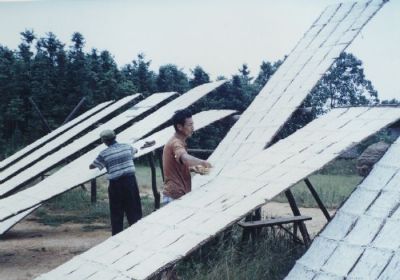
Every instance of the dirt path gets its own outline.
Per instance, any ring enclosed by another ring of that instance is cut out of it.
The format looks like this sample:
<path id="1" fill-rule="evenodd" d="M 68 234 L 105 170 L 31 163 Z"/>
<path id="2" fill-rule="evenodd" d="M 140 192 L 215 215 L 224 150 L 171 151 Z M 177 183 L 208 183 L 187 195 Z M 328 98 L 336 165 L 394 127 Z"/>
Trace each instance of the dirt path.
<path id="1" fill-rule="evenodd" d="M 109 232 L 105 230 L 99 230 L 88 232 L 81 230 L 84 225 L 76 224 L 66 224 L 56 227 L 52 227 L 26 220 L 17 225 L 4 236 L 0 241 L 0 280 L 23 280 L 32 279 L 56 267 L 70 259 L 74 256 L 83 252 L 104 240 L 110 236 Z"/>
<path id="2" fill-rule="evenodd" d="M 318 208 L 299 208 L 300 213 L 303 215 L 312 217 L 312 220 L 305 222 L 310 235 L 313 237 L 324 227 L 327 221 L 321 210 Z M 281 216 L 292 216 L 293 214 L 290 207 L 288 203 L 269 202 L 266 206 L 263 207 L 263 215 L 268 217 Z M 335 210 L 330 210 L 331 217 L 335 212 Z"/>
<path id="3" fill-rule="evenodd" d="M 110 236 L 110 231 L 103 229 L 97 229 L 93 231 L 83 231 L 85 225 L 81 224 L 66 224 L 56 227 L 46 226 L 28 219 L 18 224 L 3 237 L 0 240 L 0 280 L 25 280 L 32 279 L 44 273 L 49 271 L 70 259 L 74 256 L 83 252 L 106 239 Z M 300 212 L 304 215 L 313 216 L 312 220 L 307 222 L 307 226 L 311 235 L 315 235 L 326 224 L 326 220 L 319 209 L 311 208 L 300 208 Z M 272 202 L 262 209 L 269 216 L 274 216 L 291 215 L 289 204 Z"/>

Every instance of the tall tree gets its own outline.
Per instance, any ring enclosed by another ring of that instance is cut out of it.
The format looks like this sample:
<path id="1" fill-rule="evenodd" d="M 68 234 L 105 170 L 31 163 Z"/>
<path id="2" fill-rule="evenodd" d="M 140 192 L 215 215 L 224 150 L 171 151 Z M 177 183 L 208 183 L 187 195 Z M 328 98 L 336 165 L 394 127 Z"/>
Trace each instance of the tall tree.
<path id="1" fill-rule="evenodd" d="M 67 54 L 68 58 L 67 76 L 68 81 L 67 81 L 69 90 L 66 94 L 66 102 L 71 109 L 82 97 L 89 95 L 89 79 L 88 75 L 87 62 L 83 50 L 85 43 L 83 35 L 78 32 L 74 32 L 72 36 L 71 40 L 73 44 Z"/>
<path id="2" fill-rule="evenodd" d="M 102 51 L 100 55 L 100 66 L 101 70 L 99 78 L 99 91 L 104 95 L 106 99 L 118 99 L 122 97 L 136 92 L 136 89 L 132 87 L 130 88 L 131 83 L 127 83 L 123 80 L 123 76 L 119 70 L 111 54 L 107 51 Z"/>
<path id="3" fill-rule="evenodd" d="M 65 55 L 64 44 L 59 41 L 54 34 L 50 32 L 44 37 L 39 38 L 36 44 L 36 54 L 32 62 L 31 96 L 36 102 L 40 108 L 49 108 L 43 111 L 43 114 L 52 128 L 57 127 L 62 118 L 64 118 L 69 108 L 68 99 L 64 99 L 69 96 L 58 86 L 66 80 L 66 75 L 65 70 L 60 72 L 60 67 L 65 68 Z"/>
<path id="4" fill-rule="evenodd" d="M 193 88 L 202 84 L 210 82 L 210 79 L 209 74 L 204 71 L 201 66 L 196 66 L 191 72 L 193 76 L 194 77 L 190 79 L 189 82 L 190 87 Z"/>
<path id="5" fill-rule="evenodd" d="M 145 60 L 145 54 L 141 53 L 137 55 L 137 59 L 133 60 L 132 64 L 128 64 L 122 68 L 122 74 L 124 75 L 125 79 L 130 81 L 135 87 L 137 91 L 147 96 L 156 91 L 157 86 L 156 83 L 156 74 L 148 68 L 150 68 L 151 60 Z"/>
<path id="6" fill-rule="evenodd" d="M 29 63 L 33 55 L 33 53 L 31 50 L 31 46 L 33 42 L 36 38 L 35 34 L 34 34 L 33 30 L 24 30 L 26 31 L 20 33 L 22 41 L 22 43 L 18 46 L 19 50 L 19 54 L 22 59 L 25 63 Z"/>
<path id="7" fill-rule="evenodd" d="M 306 124 L 319 115 L 333 108 L 343 106 L 375 105 L 379 103 L 378 94 L 371 82 L 365 76 L 361 60 L 357 59 L 353 54 L 343 52 L 336 61 L 324 75 L 306 98 L 301 107 L 311 107 L 311 113 L 306 115 L 296 112 L 285 125 L 273 142 L 283 138 L 292 133 Z"/>
<path id="8" fill-rule="evenodd" d="M 32 46 L 36 36 L 32 30 L 26 30 L 20 33 L 22 42 L 18 47 L 18 49 L 15 54 L 16 56 L 16 62 L 14 68 L 14 77 L 16 84 L 14 88 L 13 96 L 19 100 L 13 100 L 14 106 L 19 103 L 24 113 L 20 115 L 20 123 L 18 126 L 18 130 L 22 130 L 20 137 L 25 137 L 28 139 L 19 139 L 22 140 L 21 146 L 26 141 L 37 138 L 43 132 L 39 129 L 31 133 L 26 133 L 34 123 L 32 116 L 33 116 L 33 112 L 31 104 L 29 102 L 28 98 L 32 96 L 32 59 L 34 54 L 32 50 Z"/>
<path id="9" fill-rule="evenodd" d="M 171 64 L 167 64 L 159 68 L 159 73 L 156 81 L 158 89 L 158 91 L 164 92 L 171 91 L 176 91 L 182 93 L 189 89 L 189 83 L 187 75 L 175 65 Z"/>
<path id="10" fill-rule="evenodd" d="M 282 63 L 282 62 L 283 61 L 279 60 L 273 63 L 264 61 L 263 61 L 261 65 L 260 66 L 260 71 L 257 77 L 254 82 L 258 90 L 261 90 L 266 84 Z"/>
<path id="11" fill-rule="evenodd" d="M 304 106 L 311 106 L 315 115 L 320 114 L 332 108 L 343 106 L 373 105 L 379 103 L 378 94 L 374 88 L 370 80 L 366 79 L 361 61 L 352 54 L 343 52 L 329 70 L 324 75 L 308 96 L 304 103 Z"/>

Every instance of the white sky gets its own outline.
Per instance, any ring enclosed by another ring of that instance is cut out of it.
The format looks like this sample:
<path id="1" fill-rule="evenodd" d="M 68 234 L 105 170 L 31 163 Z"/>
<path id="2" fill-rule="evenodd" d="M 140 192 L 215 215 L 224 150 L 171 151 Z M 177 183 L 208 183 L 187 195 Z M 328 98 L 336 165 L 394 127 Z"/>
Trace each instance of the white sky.
<path id="1" fill-rule="evenodd" d="M 0 44 L 15 50 L 21 41 L 19 33 L 27 29 L 33 29 L 39 37 L 50 31 L 68 46 L 73 32 L 77 31 L 83 34 L 86 41 L 86 50 L 93 48 L 111 51 L 119 66 L 129 63 L 142 51 L 152 61 L 151 68 L 157 72 L 159 66 L 169 63 L 175 64 L 187 73 L 198 64 L 215 79 L 218 74 L 228 77 L 236 72 L 243 63 L 247 63 L 255 77 L 258 72 L 259 66 L 263 60 L 276 61 L 289 52 L 326 6 L 338 2 L 337 0 L 172 0 L 62 0 L 23 1 L 0 0 Z M 372 81 L 381 99 L 400 98 L 400 57 L 399 53 L 400 39 L 400 0 L 390 0 L 368 24 L 348 49 L 364 62 L 364 67 L 368 79 Z"/>

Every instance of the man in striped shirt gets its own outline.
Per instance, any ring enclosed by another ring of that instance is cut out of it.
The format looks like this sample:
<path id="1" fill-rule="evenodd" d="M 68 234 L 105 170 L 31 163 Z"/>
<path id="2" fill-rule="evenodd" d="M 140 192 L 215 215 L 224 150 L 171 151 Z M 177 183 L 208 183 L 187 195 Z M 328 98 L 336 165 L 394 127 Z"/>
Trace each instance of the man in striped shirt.
<path id="1" fill-rule="evenodd" d="M 95 160 L 89 167 L 91 169 L 97 168 L 102 169 L 105 167 L 107 171 L 107 177 L 109 181 L 109 185 L 108 189 L 111 221 L 112 231 L 112 235 L 115 235 L 123 230 L 123 223 L 124 213 L 126 214 L 128 222 L 131 225 L 138 221 L 142 216 L 141 202 L 135 174 L 134 155 L 137 151 L 130 145 L 117 142 L 115 134 L 113 130 L 105 130 L 101 132 L 100 137 L 102 141 L 107 147 L 105 150 L 101 151 Z"/>

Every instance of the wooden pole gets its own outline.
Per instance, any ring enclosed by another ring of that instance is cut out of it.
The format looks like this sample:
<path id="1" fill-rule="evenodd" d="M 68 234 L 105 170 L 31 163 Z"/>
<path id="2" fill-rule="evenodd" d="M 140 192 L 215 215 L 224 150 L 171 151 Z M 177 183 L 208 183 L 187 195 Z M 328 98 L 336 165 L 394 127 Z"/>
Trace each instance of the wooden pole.
<path id="1" fill-rule="evenodd" d="M 50 133 L 52 131 L 49 126 L 43 115 L 38 107 L 34 101 L 32 97 L 30 97 L 28 98 L 31 103 L 33 106 L 35 110 L 38 114 L 40 118 L 48 133 Z"/>
<path id="2" fill-rule="evenodd" d="M 153 153 L 149 153 L 148 157 L 149 165 L 150 163 L 151 173 L 152 189 L 154 197 L 154 204 L 155 210 L 159 209 L 160 207 L 160 198 L 161 200 L 160 194 L 157 189 L 156 176 L 156 170 L 154 161 L 153 157 Z"/>
<path id="3" fill-rule="evenodd" d="M 76 113 L 80 108 L 83 104 L 86 99 L 86 97 L 83 97 L 77 105 L 67 117 L 62 124 L 63 125 L 71 120 L 76 114 Z"/>
<path id="4" fill-rule="evenodd" d="M 97 188 L 96 179 L 92 179 L 91 182 L 91 203 L 93 203 L 93 204 L 97 202 Z"/>
<path id="5" fill-rule="evenodd" d="M 332 220 L 331 219 L 331 217 L 329 213 L 323 203 L 315 189 L 307 177 L 304 181 L 305 182 L 307 186 L 317 203 L 319 207 L 323 213 L 327 220 L 328 221 Z"/>
<path id="6" fill-rule="evenodd" d="M 300 216 L 301 214 L 298 208 L 293 195 L 289 188 L 288 190 L 285 191 L 285 194 L 287 198 L 292 211 L 295 217 L 296 216 Z M 298 223 L 298 226 L 303 238 L 303 240 L 306 246 L 310 246 L 309 245 L 311 242 L 307 229 L 304 223 L 302 221 Z"/>
<path id="7" fill-rule="evenodd" d="M 244 242 L 248 241 L 250 236 L 252 237 L 252 241 L 255 241 L 255 237 L 259 235 L 261 230 L 262 229 L 250 228 L 252 229 L 246 228 L 244 228 L 242 234 L 242 242 Z M 245 217 L 245 222 L 253 221 L 257 221 L 261 220 L 261 208 L 257 208 L 256 210 Z"/>
<path id="8" fill-rule="evenodd" d="M 159 168 L 160 166 L 161 175 L 164 182 L 164 172 L 163 168 L 162 155 L 162 151 L 161 149 L 157 149 L 156 152 L 159 162 Z"/>

